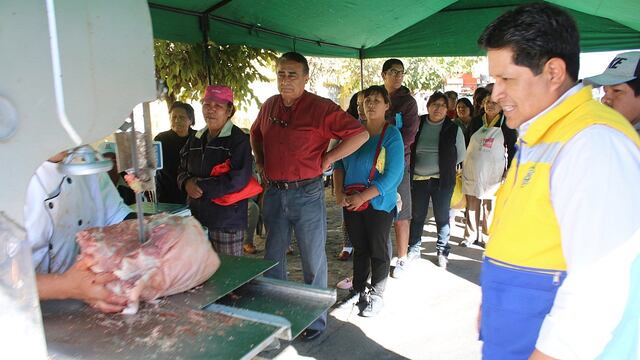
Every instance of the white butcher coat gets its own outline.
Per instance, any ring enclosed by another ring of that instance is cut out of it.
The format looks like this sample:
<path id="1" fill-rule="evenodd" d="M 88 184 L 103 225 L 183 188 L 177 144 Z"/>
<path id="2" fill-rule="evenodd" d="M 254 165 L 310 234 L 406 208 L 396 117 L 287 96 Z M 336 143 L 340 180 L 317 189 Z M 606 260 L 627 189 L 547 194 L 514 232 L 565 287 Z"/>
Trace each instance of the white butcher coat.
<path id="1" fill-rule="evenodd" d="M 32 260 L 37 273 L 62 273 L 69 269 L 75 261 L 78 251 L 75 234 L 82 229 L 98 226 L 105 226 L 121 222 L 131 211 L 123 202 L 115 187 L 106 173 L 81 176 L 67 176 L 60 172 L 57 164 L 46 161 L 36 171 L 29 182 L 25 204 L 25 227 L 32 252 Z"/>

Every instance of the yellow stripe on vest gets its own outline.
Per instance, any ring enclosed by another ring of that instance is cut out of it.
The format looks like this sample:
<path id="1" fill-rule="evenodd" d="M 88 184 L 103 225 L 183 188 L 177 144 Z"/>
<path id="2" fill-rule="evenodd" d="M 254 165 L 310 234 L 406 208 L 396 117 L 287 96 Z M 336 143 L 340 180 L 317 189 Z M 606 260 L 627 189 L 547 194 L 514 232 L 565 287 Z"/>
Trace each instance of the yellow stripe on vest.
<path id="1" fill-rule="evenodd" d="M 566 270 L 566 263 L 562 252 L 560 228 L 551 202 L 550 183 L 550 174 L 553 163 L 565 144 L 578 133 L 590 126 L 597 125 L 609 126 L 623 133 L 640 147 L 640 138 L 628 121 L 615 111 L 599 103 L 592 98 L 591 87 L 586 86 L 535 121 L 527 131 L 506 178 L 505 182 L 497 192 L 494 220 L 490 230 L 490 240 L 487 246 L 486 255 L 497 260 L 520 266 L 549 270 Z"/>

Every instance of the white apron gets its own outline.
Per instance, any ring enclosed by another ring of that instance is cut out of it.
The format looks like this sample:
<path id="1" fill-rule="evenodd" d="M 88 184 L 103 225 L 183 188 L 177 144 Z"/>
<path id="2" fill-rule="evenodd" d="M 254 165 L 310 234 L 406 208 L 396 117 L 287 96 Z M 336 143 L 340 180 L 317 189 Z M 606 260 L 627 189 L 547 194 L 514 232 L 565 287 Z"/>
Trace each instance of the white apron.
<path id="1" fill-rule="evenodd" d="M 467 195 L 471 195 L 481 199 L 490 199 L 494 196 L 502 181 L 507 161 L 507 155 L 504 142 L 504 138 L 501 127 L 504 121 L 504 114 L 500 120 L 500 127 L 492 126 L 488 128 L 484 126 L 474 133 L 470 139 L 463 164 L 462 179 L 462 192 Z"/>

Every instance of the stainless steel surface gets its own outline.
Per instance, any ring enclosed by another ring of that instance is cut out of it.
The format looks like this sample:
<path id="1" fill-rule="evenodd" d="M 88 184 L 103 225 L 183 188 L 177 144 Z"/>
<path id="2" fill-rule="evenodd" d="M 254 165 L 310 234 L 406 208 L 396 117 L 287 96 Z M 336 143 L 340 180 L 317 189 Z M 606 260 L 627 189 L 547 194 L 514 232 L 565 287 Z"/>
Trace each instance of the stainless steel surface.
<path id="1" fill-rule="evenodd" d="M 239 308 L 214 303 L 207 306 L 202 310 L 204 310 L 216 313 L 223 314 L 235 317 L 272 325 L 278 327 L 282 330 L 278 335 L 278 338 L 285 340 L 292 340 L 291 327 L 291 322 L 281 316 Z"/>
<path id="2" fill-rule="evenodd" d="M 7 98 L 0 96 L 0 141 L 7 141 L 16 132 L 19 122 L 17 112 L 13 105 Z"/>
<path id="3" fill-rule="evenodd" d="M 290 340 L 296 337 L 316 319 L 336 302 L 336 289 L 320 289 L 308 285 L 273 279 L 263 277 L 259 277 L 244 285 L 218 301 L 217 303 L 241 309 L 249 310 L 260 313 L 269 314 L 287 319 L 291 324 L 290 337 L 281 337 L 286 340 Z"/>
<path id="4" fill-rule="evenodd" d="M 67 175 L 74 175 L 78 176 L 96 174 L 109 171 L 113 167 L 113 163 L 110 159 L 106 159 L 89 145 L 85 144 L 72 149 L 60 164 L 59 167 L 62 172 Z"/>
<path id="5" fill-rule="evenodd" d="M 146 239 L 145 232 L 145 228 L 144 215 L 142 207 L 143 198 L 142 194 L 140 190 L 135 190 L 136 207 L 138 230 L 138 239 L 140 243 L 144 243 Z M 130 142 L 131 150 L 130 152 L 133 165 L 133 173 L 137 178 L 140 172 L 138 158 L 138 154 L 136 136 L 135 124 L 133 112 L 131 114 L 131 126 L 130 135 L 131 137 Z"/>

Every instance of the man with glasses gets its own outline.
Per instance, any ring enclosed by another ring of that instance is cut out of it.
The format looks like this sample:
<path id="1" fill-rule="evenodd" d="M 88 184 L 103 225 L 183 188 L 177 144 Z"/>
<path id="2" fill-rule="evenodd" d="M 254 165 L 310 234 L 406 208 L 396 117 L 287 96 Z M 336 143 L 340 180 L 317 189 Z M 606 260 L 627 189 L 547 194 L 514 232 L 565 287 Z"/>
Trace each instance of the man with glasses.
<path id="1" fill-rule="evenodd" d="M 398 189 L 402 205 L 394 224 L 396 238 L 397 260 L 392 274 L 393 278 L 401 278 L 404 273 L 408 259 L 420 258 L 420 243 L 409 249 L 409 230 L 412 211 L 409 167 L 409 161 L 411 149 L 419 124 L 417 103 L 411 94 L 409 89 L 402 85 L 405 71 L 402 61 L 398 59 L 389 59 L 383 64 L 381 76 L 384 82 L 384 86 L 390 95 L 391 105 L 386 114 L 386 120 L 399 129 L 403 138 L 405 159 L 405 173 Z"/>
<path id="2" fill-rule="evenodd" d="M 280 94 L 271 97 L 263 104 L 251 130 L 251 143 L 255 157 L 256 168 L 268 185 L 264 195 L 263 218 L 267 231 L 265 259 L 278 261 L 277 265 L 264 275 L 282 280 L 287 278 L 286 253 L 294 231 L 300 252 L 305 283 L 322 288 L 327 288 L 327 263 L 325 245 L 327 233 L 326 212 L 322 174 L 334 162 L 352 153 L 368 140 L 368 133 L 358 121 L 330 100 L 305 91 L 305 86 L 309 78 L 309 67 L 305 57 L 293 51 L 282 55 L 277 62 L 277 86 Z M 326 312 L 307 328 L 301 335 L 304 340 L 316 339 L 326 327 Z M 343 141 L 331 150 L 326 152 L 330 140 L 335 138 Z"/>

